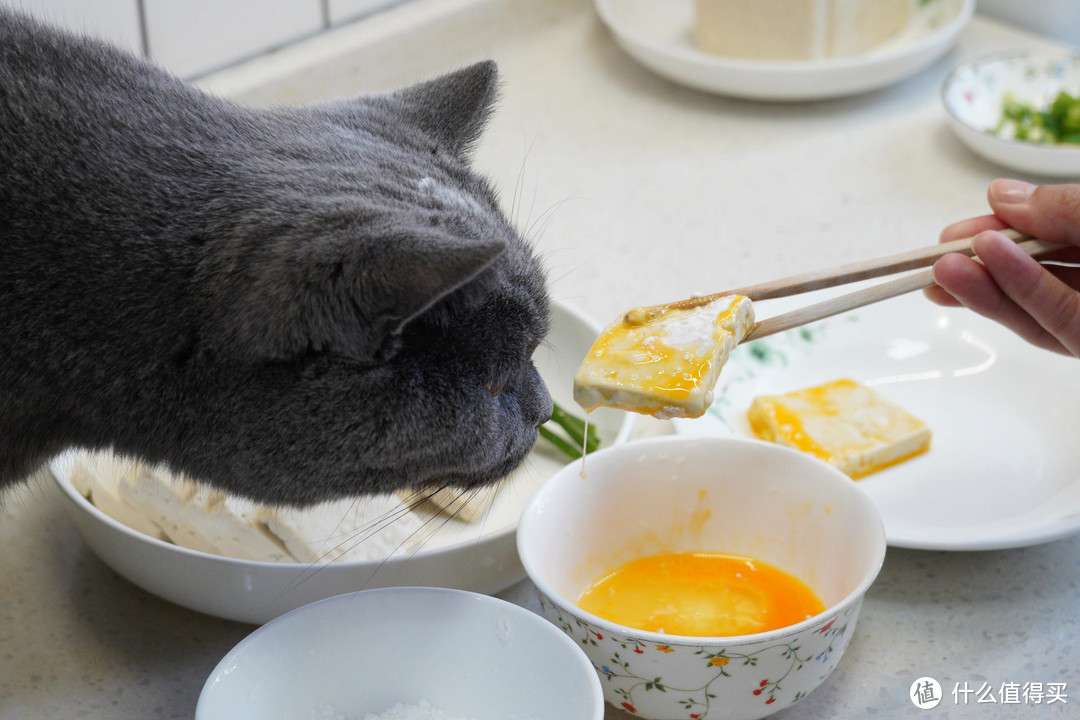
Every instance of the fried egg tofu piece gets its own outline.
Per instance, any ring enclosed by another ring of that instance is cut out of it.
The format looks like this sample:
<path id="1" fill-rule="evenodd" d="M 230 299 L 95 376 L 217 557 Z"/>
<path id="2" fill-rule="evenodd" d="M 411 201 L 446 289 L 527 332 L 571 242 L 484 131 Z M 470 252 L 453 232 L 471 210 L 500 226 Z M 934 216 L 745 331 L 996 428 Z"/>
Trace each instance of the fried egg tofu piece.
<path id="1" fill-rule="evenodd" d="M 701 416 L 713 402 L 713 391 L 721 370 L 733 349 L 754 327 L 754 313 L 750 299 L 732 294 L 695 308 L 633 309 L 604 329 L 579 367 L 574 380 L 574 400 L 587 412 L 603 405 L 662 418 Z"/>
<path id="2" fill-rule="evenodd" d="M 925 423 L 876 391 L 850 379 L 841 379 L 785 394 L 757 396 L 753 400 L 747 415 L 752 429 L 759 438 L 797 449 L 820 458 L 856 479 L 907 460 L 928 450 L 932 433 Z"/>

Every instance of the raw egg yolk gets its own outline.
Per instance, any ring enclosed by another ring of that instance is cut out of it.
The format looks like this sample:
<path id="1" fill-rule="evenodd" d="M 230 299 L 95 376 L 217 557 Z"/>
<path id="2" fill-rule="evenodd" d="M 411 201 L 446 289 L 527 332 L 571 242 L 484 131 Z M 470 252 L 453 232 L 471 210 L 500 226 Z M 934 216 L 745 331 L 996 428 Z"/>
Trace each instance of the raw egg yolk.
<path id="1" fill-rule="evenodd" d="M 825 607 L 812 590 L 797 578 L 772 566 L 749 557 L 725 554 L 692 552 L 656 555 L 631 561 L 602 576 L 586 589 L 577 602 L 580 608 L 606 620 L 636 629 L 682 636 L 735 636 L 769 631 L 795 624 L 823 611 Z"/>

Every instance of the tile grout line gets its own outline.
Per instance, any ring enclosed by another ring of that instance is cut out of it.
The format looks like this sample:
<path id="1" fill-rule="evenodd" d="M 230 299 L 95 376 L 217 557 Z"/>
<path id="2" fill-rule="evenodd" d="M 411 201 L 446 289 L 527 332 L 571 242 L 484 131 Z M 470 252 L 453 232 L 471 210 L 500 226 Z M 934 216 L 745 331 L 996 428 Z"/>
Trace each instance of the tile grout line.
<path id="1" fill-rule="evenodd" d="M 147 16 L 145 4 L 145 0 L 136 0 L 136 10 L 138 21 L 142 54 L 145 59 L 151 59 L 150 52 L 149 36 L 147 22 Z"/>

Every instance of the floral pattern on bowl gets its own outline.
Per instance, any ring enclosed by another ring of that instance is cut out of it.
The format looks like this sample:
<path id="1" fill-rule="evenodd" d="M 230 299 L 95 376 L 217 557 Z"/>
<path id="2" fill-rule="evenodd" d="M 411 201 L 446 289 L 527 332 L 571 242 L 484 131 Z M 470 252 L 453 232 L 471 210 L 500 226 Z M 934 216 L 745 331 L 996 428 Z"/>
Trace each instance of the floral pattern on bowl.
<path id="1" fill-rule="evenodd" d="M 962 142 L 979 155 L 1008 168 L 1036 175 L 1057 176 L 1074 176 L 1080 174 L 1080 145 L 1062 144 L 1039 144 L 1015 140 L 1006 131 L 998 133 L 1006 92 L 1018 101 L 1038 107 L 1049 105 L 1060 90 L 1075 95 L 1080 92 L 1080 54 L 1061 52 L 1040 52 L 989 56 L 961 66 L 952 72 L 943 86 L 942 99 L 952 127 Z"/>
<path id="2" fill-rule="evenodd" d="M 540 594 L 541 613 L 583 647 L 600 676 L 608 702 L 630 713 L 644 717 L 698 720 L 729 716 L 732 703 L 728 700 L 718 712 L 717 684 L 728 682 L 747 687 L 747 696 L 738 701 L 741 717 L 766 717 L 801 700 L 834 669 L 851 638 L 861 605 L 861 598 L 838 612 L 824 614 L 813 624 L 761 642 L 747 643 L 735 637 L 730 644 L 715 645 L 699 643 L 656 643 L 611 632 L 575 616 Z M 685 714 L 676 716 L 666 715 L 673 693 Z M 677 680 L 657 673 L 659 668 L 671 669 L 674 664 L 681 670 Z"/>

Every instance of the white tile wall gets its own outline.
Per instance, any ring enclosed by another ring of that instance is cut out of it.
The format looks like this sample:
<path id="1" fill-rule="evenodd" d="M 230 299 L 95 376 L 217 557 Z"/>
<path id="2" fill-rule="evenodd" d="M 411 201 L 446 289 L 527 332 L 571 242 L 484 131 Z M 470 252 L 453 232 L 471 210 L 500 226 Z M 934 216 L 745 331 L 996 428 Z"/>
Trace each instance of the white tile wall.
<path id="1" fill-rule="evenodd" d="M 400 0 L 327 0 L 328 6 L 328 17 L 331 24 L 336 25 L 351 21 L 361 16 L 384 8 L 402 1 Z"/>
<path id="2" fill-rule="evenodd" d="M 0 4 L 21 8 L 53 24 L 98 36 L 150 59 L 184 77 L 193 77 L 278 47 L 408 0 L 0 0 Z"/>
<path id="3" fill-rule="evenodd" d="M 285 44 L 323 29 L 323 10 L 320 0 L 143 0 L 149 57 L 178 75 L 192 76 Z"/>
<path id="4" fill-rule="evenodd" d="M 184 77 L 192 77 L 298 39 L 408 0 L 0 0 L 0 4 L 21 8 L 59 26 L 95 35 L 151 58 Z M 1080 48 L 1080 0 L 978 0 L 978 11 L 1028 28 Z"/>
<path id="5" fill-rule="evenodd" d="M 141 54 L 143 50 L 142 32 L 137 0 L 0 0 L 5 5 L 22 9 L 53 24 L 78 32 L 92 34 Z"/>

